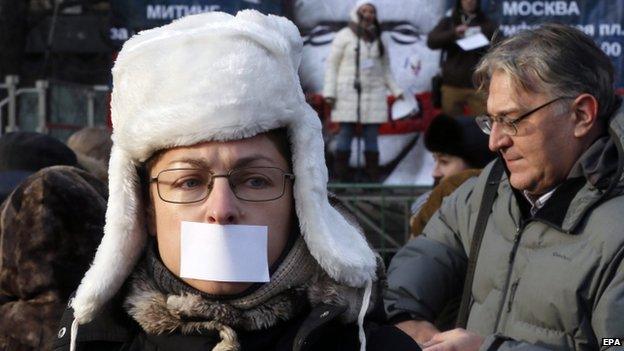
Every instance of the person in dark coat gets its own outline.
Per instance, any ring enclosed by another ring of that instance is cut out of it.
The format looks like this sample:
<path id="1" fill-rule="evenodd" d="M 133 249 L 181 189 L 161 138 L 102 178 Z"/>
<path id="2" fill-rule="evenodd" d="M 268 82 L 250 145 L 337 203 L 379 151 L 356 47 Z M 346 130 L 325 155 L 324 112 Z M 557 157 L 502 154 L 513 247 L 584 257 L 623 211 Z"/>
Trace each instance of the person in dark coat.
<path id="1" fill-rule="evenodd" d="M 488 149 L 488 137 L 482 133 L 474 118 L 470 117 L 451 117 L 440 113 L 431 123 L 424 134 L 424 140 L 425 146 L 433 155 L 435 163 L 432 175 L 436 185 L 444 178 L 448 177 L 466 169 L 479 169 L 485 167 L 489 162 L 495 158 L 495 154 Z"/>
<path id="2" fill-rule="evenodd" d="M 412 216 L 410 220 L 411 232 L 413 236 L 421 233 L 422 229 L 433 213 L 440 207 L 442 198 L 450 194 L 456 188 L 468 179 L 479 174 L 481 169 L 496 156 L 488 148 L 488 139 L 480 130 L 473 117 L 459 117 L 455 118 L 441 113 L 430 124 L 424 134 L 424 141 L 426 149 L 433 154 L 434 166 L 432 173 L 435 188 L 419 196 L 411 206 Z M 442 188 L 437 186 L 444 184 Z M 435 195 L 432 200 L 431 195 Z"/>
<path id="3" fill-rule="evenodd" d="M 86 127 L 72 134 L 67 140 L 67 146 L 73 150 L 81 166 L 99 178 L 105 183 L 109 181 L 107 171 L 112 145 L 110 129 L 100 126 L 98 127 Z"/>
<path id="4" fill-rule="evenodd" d="M 376 350 L 419 350 L 415 342 L 394 326 L 385 325 L 380 298 L 384 277 L 382 261 L 372 250 L 358 227 L 329 203 L 321 123 L 313 109 L 306 104 L 297 75 L 303 43 L 297 29 L 289 20 L 249 10 L 233 15 L 217 12 L 188 16 L 162 27 L 144 31 L 127 41 L 118 56 L 113 71 L 112 102 L 113 144 L 109 169 L 109 198 L 104 236 L 90 269 L 85 275 L 63 317 L 54 350 Z"/>
<path id="5" fill-rule="evenodd" d="M 433 154 L 435 163 L 433 173 L 435 187 L 421 196 L 412 204 L 412 216 L 410 220 L 410 230 L 413 237 L 420 234 L 426 224 L 435 212 L 442 205 L 442 200 L 467 180 L 480 174 L 481 169 L 497 156 L 488 149 L 488 139 L 479 128 L 474 118 L 470 117 L 451 117 L 440 113 L 431 123 L 425 133 L 424 138 L 425 147 Z"/>
<path id="6" fill-rule="evenodd" d="M 76 289 L 94 254 L 103 234 L 103 230 L 107 193 L 105 185 L 87 172 L 71 166 L 51 166 L 43 169 L 24 180 L 7 199 L 0 208 L 0 351 L 41 351 L 51 350 L 53 341 L 57 335 L 58 322 L 62 315 L 70 295 Z"/>
<path id="7" fill-rule="evenodd" d="M 34 132 L 9 132 L 0 137 L 0 203 L 24 180 L 29 176 L 41 169 L 51 166 L 57 165 L 78 166 L 77 158 L 73 151 L 59 140 L 53 137 L 47 135 Z"/>
<path id="8" fill-rule="evenodd" d="M 441 49 L 443 57 L 442 70 L 442 110 L 445 114 L 455 117 L 464 115 L 464 107 L 468 107 L 471 115 L 479 115 L 486 112 L 485 98 L 478 94 L 472 83 L 472 74 L 481 57 L 486 53 L 489 46 L 468 50 L 464 50 L 457 44 L 457 40 L 480 33 L 491 41 L 497 28 L 497 24 L 490 20 L 481 10 L 479 0 L 457 0 L 450 17 L 444 17 L 440 21 L 428 35 L 427 44 L 431 49 Z"/>

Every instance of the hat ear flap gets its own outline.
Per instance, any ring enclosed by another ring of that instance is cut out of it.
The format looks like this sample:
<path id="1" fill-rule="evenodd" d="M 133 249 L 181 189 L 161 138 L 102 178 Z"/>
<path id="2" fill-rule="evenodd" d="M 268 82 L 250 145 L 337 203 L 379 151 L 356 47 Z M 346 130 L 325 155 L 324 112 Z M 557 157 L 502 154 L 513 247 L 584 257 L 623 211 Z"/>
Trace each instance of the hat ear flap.
<path id="1" fill-rule="evenodd" d="M 328 202 L 327 183 L 328 176 L 324 158 L 324 147 L 321 130 L 322 126 L 318 117 L 312 108 L 305 104 L 302 115 L 306 116 L 290 126 L 290 136 L 293 149 L 293 163 L 294 171 L 297 176 L 294 186 L 295 205 L 302 233 L 311 254 L 327 274 L 337 281 L 352 287 L 364 287 L 367 281 L 376 279 L 376 259 L 374 253 L 356 224 L 350 222 Z"/>
<path id="2" fill-rule="evenodd" d="M 81 324 L 89 322 L 102 305 L 113 297 L 131 272 L 142 253 L 146 239 L 144 216 L 144 207 L 140 181 L 136 167 L 128 153 L 114 145 L 112 149 L 109 170 L 109 195 L 103 239 L 99 246 L 91 267 L 82 280 L 72 304 L 75 319 Z"/>

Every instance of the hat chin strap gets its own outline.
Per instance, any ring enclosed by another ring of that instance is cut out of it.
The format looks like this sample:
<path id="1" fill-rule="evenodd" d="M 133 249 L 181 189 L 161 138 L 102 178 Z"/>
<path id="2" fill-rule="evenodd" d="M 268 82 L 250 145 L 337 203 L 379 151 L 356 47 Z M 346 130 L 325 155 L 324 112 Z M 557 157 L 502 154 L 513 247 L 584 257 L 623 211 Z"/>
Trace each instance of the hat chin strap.
<path id="1" fill-rule="evenodd" d="M 78 329 L 78 320 L 74 318 L 72 322 L 72 323 L 70 331 L 70 351 L 76 351 L 76 345 Z"/>
<path id="2" fill-rule="evenodd" d="M 366 351 L 366 338 L 364 330 L 364 318 L 368 309 L 370 304 L 370 300 L 372 289 L 372 280 L 368 279 L 366 282 L 365 290 L 363 295 L 362 302 L 357 321 L 358 325 L 358 330 L 360 346 L 360 351 Z"/>

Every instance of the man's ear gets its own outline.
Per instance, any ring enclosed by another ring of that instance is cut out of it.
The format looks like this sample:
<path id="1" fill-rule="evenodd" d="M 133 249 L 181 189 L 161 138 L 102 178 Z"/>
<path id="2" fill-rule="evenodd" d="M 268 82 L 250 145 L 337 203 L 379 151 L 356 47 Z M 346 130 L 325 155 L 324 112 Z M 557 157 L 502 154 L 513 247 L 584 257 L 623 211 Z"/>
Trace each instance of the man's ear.
<path id="1" fill-rule="evenodd" d="M 574 137 L 583 137 L 587 135 L 598 126 L 598 103 L 596 99 L 593 95 L 585 93 L 578 96 L 573 103 L 573 111 L 575 125 L 574 130 Z"/>

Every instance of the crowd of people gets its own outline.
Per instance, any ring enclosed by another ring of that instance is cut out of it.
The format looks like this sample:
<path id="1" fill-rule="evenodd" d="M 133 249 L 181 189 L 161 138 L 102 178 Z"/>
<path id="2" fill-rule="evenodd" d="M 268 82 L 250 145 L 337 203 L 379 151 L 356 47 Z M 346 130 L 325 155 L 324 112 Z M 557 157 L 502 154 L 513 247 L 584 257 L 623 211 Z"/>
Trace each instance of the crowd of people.
<path id="1" fill-rule="evenodd" d="M 33 132 L 13 132 L 0 136 L 0 350 L 389 350 L 606 350 L 603 340 L 624 337 L 624 240 L 618 220 L 624 206 L 624 106 L 614 90 L 614 69 L 609 59 L 590 38 L 573 27 L 550 23 L 494 42 L 491 47 L 467 52 L 454 43 L 469 33 L 480 33 L 492 40 L 495 27 L 472 0 L 458 0 L 450 16 L 443 18 L 429 36 L 429 46 L 444 49 L 442 114 L 435 118 L 423 136 L 427 150 L 433 154 L 435 187 L 413 203 L 410 239 L 386 268 L 380 256 L 372 249 L 355 218 L 327 190 L 328 179 L 322 121 L 306 101 L 298 75 L 303 43 L 296 26 L 286 18 L 245 10 L 233 15 L 217 12 L 189 16 L 132 37 L 124 45 L 113 66 L 112 129 L 90 128 L 75 133 L 65 144 L 52 137 Z M 336 35 L 325 73 L 324 99 L 332 108 L 332 120 L 340 124 L 333 174 L 340 182 L 347 179 L 352 140 L 360 126 L 364 137 L 366 181 L 379 181 L 378 125 L 387 119 L 387 92 L 399 100 L 405 97 L 392 78 L 374 4 L 360 0 L 353 9 L 350 24 Z"/>

